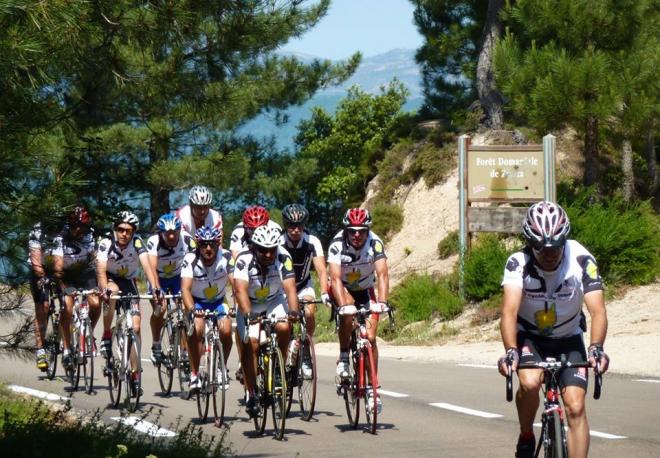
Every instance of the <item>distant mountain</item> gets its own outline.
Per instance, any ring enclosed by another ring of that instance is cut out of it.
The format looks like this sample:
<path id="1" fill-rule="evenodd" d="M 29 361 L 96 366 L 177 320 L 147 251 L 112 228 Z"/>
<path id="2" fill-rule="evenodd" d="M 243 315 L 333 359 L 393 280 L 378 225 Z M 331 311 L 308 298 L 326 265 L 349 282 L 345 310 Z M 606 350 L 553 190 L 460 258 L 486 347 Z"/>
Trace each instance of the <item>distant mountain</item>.
<path id="1" fill-rule="evenodd" d="M 330 112 L 334 112 L 339 102 L 347 93 L 349 87 L 357 85 L 366 92 L 373 94 L 379 93 L 380 87 L 386 85 L 395 77 L 405 85 L 410 92 L 404 110 L 413 111 L 419 108 L 423 101 L 421 74 L 414 58 L 415 51 L 411 49 L 395 49 L 385 53 L 370 57 L 364 58 L 353 76 L 341 86 L 333 87 L 320 91 L 304 105 L 290 108 L 285 113 L 289 122 L 279 126 L 275 124 L 273 115 L 264 113 L 240 128 L 239 133 L 251 135 L 258 138 L 275 137 L 275 142 L 278 149 L 292 149 L 297 124 L 302 120 L 311 117 L 311 107 L 320 106 Z M 304 62 L 309 62 L 317 57 L 299 53 L 286 53 L 294 55 Z"/>

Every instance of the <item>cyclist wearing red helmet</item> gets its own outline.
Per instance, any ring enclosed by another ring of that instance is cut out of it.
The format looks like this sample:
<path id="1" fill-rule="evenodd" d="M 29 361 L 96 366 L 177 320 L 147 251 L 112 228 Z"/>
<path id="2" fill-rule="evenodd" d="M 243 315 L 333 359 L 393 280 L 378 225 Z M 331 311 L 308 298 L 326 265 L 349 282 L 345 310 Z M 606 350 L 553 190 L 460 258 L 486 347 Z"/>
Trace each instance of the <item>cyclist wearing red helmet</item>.
<path id="1" fill-rule="evenodd" d="M 230 242 L 230 250 L 234 259 L 237 257 L 238 253 L 248 248 L 251 242 L 251 238 L 253 233 L 256 228 L 267 224 L 278 229 L 281 233 L 282 229 L 278 224 L 270 219 L 269 212 L 262 206 L 254 205 L 247 208 L 244 212 L 242 218 L 242 222 L 237 225 L 231 233 Z"/>
<path id="2" fill-rule="evenodd" d="M 337 305 L 341 307 L 353 304 L 357 307 L 369 307 L 372 302 L 386 303 L 388 298 L 389 278 L 386 256 L 382 240 L 370 230 L 372 221 L 368 209 L 352 208 L 345 213 L 343 220 L 344 229 L 338 232 L 328 248 L 328 260 L 331 282 L 331 290 Z M 338 378 L 346 378 L 349 373 L 348 349 L 352 326 L 352 316 L 342 316 L 339 331 L 340 356 L 338 361 L 336 373 Z M 372 314 L 368 320 L 368 338 L 372 345 L 377 367 L 378 365 L 378 352 L 376 339 L 379 314 Z M 382 403 L 379 396 L 376 400 L 368 393 L 368 407 L 382 411 Z M 377 282 L 377 294 L 373 288 Z"/>
<path id="3" fill-rule="evenodd" d="M 525 248 L 509 257 L 504 272 L 500 329 L 506 353 L 498 362 L 500 373 L 507 376 L 508 368 L 507 360 L 511 362 L 511 370 L 516 371 L 519 363 L 541 362 L 547 357 L 559 358 L 565 353 L 569 361 L 578 362 L 588 359 L 593 367 L 599 361 L 601 373 L 607 371 L 609 359 L 603 350 L 607 329 L 607 318 L 603 295 L 603 286 L 594 257 L 575 240 L 567 240 L 571 225 L 566 212 L 557 204 L 544 201 L 531 205 L 523 223 L 523 236 L 528 244 Z M 585 408 L 585 397 L 587 385 L 587 372 L 585 368 L 567 368 L 562 373 L 559 381 L 568 422 L 568 449 L 570 457 L 586 457 L 589 445 L 589 429 Z M 539 404 L 539 392 L 542 381 L 542 369 L 524 369 L 518 370 L 519 386 L 516 398 L 520 428 L 516 457 L 533 457 L 535 449 L 533 423 Z M 582 305 L 584 301 L 591 316 L 590 347 L 585 351 L 583 336 L 586 327 L 583 322 Z"/>

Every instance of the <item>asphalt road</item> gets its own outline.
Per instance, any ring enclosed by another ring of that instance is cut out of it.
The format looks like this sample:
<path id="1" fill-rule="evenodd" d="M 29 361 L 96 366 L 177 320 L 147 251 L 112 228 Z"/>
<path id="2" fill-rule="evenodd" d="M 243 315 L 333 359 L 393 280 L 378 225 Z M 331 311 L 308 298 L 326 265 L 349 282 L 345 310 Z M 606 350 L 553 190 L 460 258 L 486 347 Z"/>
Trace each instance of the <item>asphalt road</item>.
<path id="1" fill-rule="evenodd" d="M 504 380 L 493 367 L 411 362 L 381 358 L 380 371 L 384 406 L 377 435 L 373 436 L 364 430 L 364 423 L 355 431 L 348 426 L 343 400 L 337 396 L 334 385 L 335 358 L 318 355 L 319 374 L 316 413 L 311 422 L 302 421 L 297 414 L 287 420 L 284 441 L 273 439 L 270 417 L 263 437 L 258 437 L 239 402 L 242 397 L 242 386 L 233 381 L 228 391 L 226 412 L 227 438 L 240 456 L 332 456 L 361 455 L 398 456 L 412 452 L 417 456 L 479 457 L 488 456 L 496 457 L 513 456 L 517 434 L 517 422 L 514 404 L 504 401 Z M 592 400 L 590 391 L 587 406 L 592 435 L 590 455 L 598 457 L 660 457 L 660 381 L 641 380 L 637 377 L 608 374 L 604 378 L 603 395 L 599 401 Z M 110 424 L 121 412 L 108 406 L 109 398 L 105 382 L 100 376 L 101 357 L 96 358 L 96 387 L 93 395 L 87 395 L 81 390 L 72 394 L 66 390 L 67 384 L 60 378 L 50 381 L 42 378 L 33 361 L 2 355 L 0 359 L 0 379 L 5 383 L 34 390 L 33 395 L 53 394 L 71 399 L 73 407 L 81 411 L 104 409 L 103 418 Z M 196 402 L 181 399 L 176 391 L 167 397 L 161 396 L 156 371 L 148 360 L 150 344 L 148 305 L 145 309 L 145 341 L 142 348 L 144 394 L 139 416 L 151 409 L 150 419 L 160 414 L 159 424 L 168 431 L 180 420 L 196 419 Z M 209 423 L 203 426 L 206 433 L 219 435 L 223 432 Z M 230 360 L 230 372 L 236 368 L 236 356 L 233 350 Z M 295 401 L 291 411 L 296 412 L 297 405 Z"/>

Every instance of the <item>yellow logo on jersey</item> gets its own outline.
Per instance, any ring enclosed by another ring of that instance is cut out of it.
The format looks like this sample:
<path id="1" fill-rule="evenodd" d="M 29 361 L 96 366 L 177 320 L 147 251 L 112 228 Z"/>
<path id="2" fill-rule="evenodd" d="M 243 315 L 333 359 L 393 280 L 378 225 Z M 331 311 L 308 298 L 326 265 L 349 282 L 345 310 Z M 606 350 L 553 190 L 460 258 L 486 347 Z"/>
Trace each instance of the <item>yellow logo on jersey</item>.
<path id="1" fill-rule="evenodd" d="M 374 251 L 377 253 L 382 253 L 383 251 L 383 246 L 381 242 L 380 241 L 376 241 L 374 244 Z"/>
<path id="2" fill-rule="evenodd" d="M 142 248 L 142 243 L 141 239 L 135 239 L 135 241 L 134 246 L 139 249 L 140 248 Z"/>
<path id="3" fill-rule="evenodd" d="M 596 265 L 592 260 L 588 260 L 586 268 L 586 272 L 589 277 L 589 278 L 594 279 L 594 280 L 598 278 L 598 270 Z"/>
<path id="4" fill-rule="evenodd" d="M 354 287 L 357 286 L 361 277 L 361 273 L 358 271 L 352 271 L 347 274 L 347 281 L 350 287 Z"/>
<path id="5" fill-rule="evenodd" d="M 261 288 L 256 289 L 255 291 L 255 295 L 256 299 L 260 302 L 262 302 L 269 296 L 270 290 L 269 286 L 267 285 L 266 285 Z"/>
<path id="6" fill-rule="evenodd" d="M 171 263 L 169 263 L 163 267 L 163 276 L 166 278 L 170 278 L 175 270 L 176 269 L 176 265 L 170 262 Z"/>
<path id="7" fill-rule="evenodd" d="M 128 266 L 121 266 L 123 267 L 119 268 L 116 274 L 119 277 L 123 278 L 127 277 L 129 270 L 128 271 Z"/>
<path id="8" fill-rule="evenodd" d="M 548 336 L 552 334 L 553 328 L 557 321 L 556 308 L 556 304 L 552 302 L 552 304 L 547 311 L 543 310 L 540 310 L 535 313 L 535 319 L 536 325 L 541 335 Z"/>
<path id="9" fill-rule="evenodd" d="M 54 256 L 50 254 L 49 254 L 44 257 L 44 262 L 45 266 L 52 269 L 54 266 Z"/>
<path id="10" fill-rule="evenodd" d="M 218 292 L 218 290 L 217 285 L 213 285 L 209 282 L 209 286 L 204 289 L 203 292 L 204 294 L 206 299 L 213 299 L 217 296 Z"/>
<path id="11" fill-rule="evenodd" d="M 293 270 L 293 266 L 291 258 L 288 258 L 285 260 L 284 267 L 289 271 Z"/>
<path id="12" fill-rule="evenodd" d="M 191 239 L 190 242 L 190 246 L 192 249 L 196 249 L 197 247 L 196 241 L 193 239 Z"/>

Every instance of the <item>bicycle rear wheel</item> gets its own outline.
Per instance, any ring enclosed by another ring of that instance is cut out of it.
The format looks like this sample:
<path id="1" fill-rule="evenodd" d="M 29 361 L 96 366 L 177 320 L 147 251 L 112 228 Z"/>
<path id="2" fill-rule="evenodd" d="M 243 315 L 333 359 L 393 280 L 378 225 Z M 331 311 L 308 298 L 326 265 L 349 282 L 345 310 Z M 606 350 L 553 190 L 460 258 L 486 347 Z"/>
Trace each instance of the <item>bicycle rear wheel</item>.
<path id="1" fill-rule="evenodd" d="M 223 424 L 223 421 L 225 409 L 225 400 L 227 377 L 227 373 L 224 358 L 224 354 L 222 345 L 219 341 L 214 344 L 213 350 L 212 365 L 213 382 L 212 385 L 212 398 L 214 418 L 215 425 L 219 427 Z"/>
<path id="2" fill-rule="evenodd" d="M 259 405 L 259 414 L 253 418 L 256 431 L 258 435 L 262 435 L 264 433 L 269 405 L 269 396 L 266 385 L 267 381 L 268 362 L 271 358 L 266 354 L 258 356 L 258 361 L 255 388 L 255 395 L 257 398 Z"/>
<path id="3" fill-rule="evenodd" d="M 48 356 L 48 367 L 46 371 L 46 376 L 49 380 L 53 379 L 56 373 L 58 356 L 61 352 L 60 343 L 60 336 L 59 323 L 56 317 L 55 313 L 50 313 L 47 320 L 44 341 L 44 348 Z"/>
<path id="4" fill-rule="evenodd" d="M 81 339 L 81 331 L 80 327 L 74 327 L 71 333 L 71 342 L 70 353 L 72 362 L 70 366 L 65 368 L 66 376 L 70 385 L 70 390 L 74 391 L 78 389 L 79 385 L 81 370 L 80 366 L 84 364 L 84 358 L 80 359 Z"/>
<path id="5" fill-rule="evenodd" d="M 183 341 L 186 337 L 185 330 L 177 326 L 174 332 L 174 350 L 173 355 L 175 355 L 172 363 L 174 368 L 176 367 L 180 392 L 183 398 L 190 399 L 191 396 L 189 391 L 186 386 L 186 382 L 190 380 L 190 366 L 188 357 L 186 353 L 184 353 Z"/>
<path id="6" fill-rule="evenodd" d="M 212 362 L 212 351 L 207 351 L 207 344 L 205 341 L 204 346 L 204 353 L 198 372 L 198 376 L 201 383 L 201 386 L 196 395 L 198 414 L 200 418 L 203 422 L 207 420 L 209 407 L 209 399 L 211 392 L 211 385 L 210 381 Z"/>
<path id="7" fill-rule="evenodd" d="M 173 356 L 176 352 L 173 345 L 173 337 L 171 331 L 171 324 L 168 320 L 162 328 L 160 337 L 162 357 L 160 362 L 157 366 L 158 377 L 161 391 L 164 395 L 170 394 L 172 386 L 174 366 L 171 361 L 177 357 Z"/>
<path id="8" fill-rule="evenodd" d="M 131 334 L 125 339 L 129 350 L 126 354 L 127 358 L 127 369 L 125 372 L 125 380 L 126 386 L 125 399 L 126 407 L 129 412 L 134 412 L 137 410 L 142 392 L 141 385 L 141 360 L 140 355 L 141 345 L 140 338 L 136 335 Z M 135 367 L 132 367 L 131 356 L 134 356 Z"/>
<path id="9" fill-rule="evenodd" d="M 317 381 L 317 375 L 315 353 L 314 343 L 311 336 L 307 335 L 301 343 L 299 355 L 298 368 L 298 397 L 303 421 L 308 421 L 313 417 L 316 397 Z M 307 363 L 311 370 L 311 374 L 305 375 L 303 371 L 303 363 Z"/>
<path id="10" fill-rule="evenodd" d="M 545 456 L 551 458 L 565 458 L 568 456 L 566 442 L 565 432 L 563 426 L 563 422 L 558 410 L 554 410 L 547 416 L 548 440 L 545 445 Z"/>
<path id="11" fill-rule="evenodd" d="M 352 346 L 349 350 L 349 376 L 348 381 L 342 383 L 343 396 L 349 423 L 353 429 L 356 429 L 359 421 L 360 402 L 359 389 L 359 353 L 354 351 Z"/>
<path id="12" fill-rule="evenodd" d="M 271 355 L 271 368 L 272 382 L 270 382 L 272 402 L 272 418 L 274 426 L 275 436 L 277 440 L 282 440 L 284 433 L 286 417 L 287 397 L 286 374 L 283 358 L 279 347 L 275 347 L 275 351 Z"/>
<path id="13" fill-rule="evenodd" d="M 84 337 L 81 341 L 82 346 L 81 351 L 83 366 L 83 375 L 85 387 L 85 391 L 87 394 L 91 394 L 93 389 L 94 365 L 94 351 L 93 346 L 94 344 L 92 332 L 91 321 L 88 317 L 83 324 Z"/>
<path id="14" fill-rule="evenodd" d="M 371 406 L 369 400 L 365 395 L 365 413 L 368 426 L 371 433 L 376 435 L 378 409 L 377 405 L 378 395 L 378 386 L 377 375 L 374 356 L 372 347 L 369 344 L 366 348 L 366 357 L 364 361 L 365 377 L 368 373 L 371 385 L 373 404 Z"/>
<path id="15" fill-rule="evenodd" d="M 116 329 L 113 329 L 112 344 L 112 351 L 106 359 L 106 364 L 105 373 L 107 378 L 111 404 L 114 408 L 118 407 L 121 399 L 122 385 L 124 377 L 125 368 L 122 363 L 123 359 L 123 352 L 124 338 L 122 333 L 118 333 Z"/>

